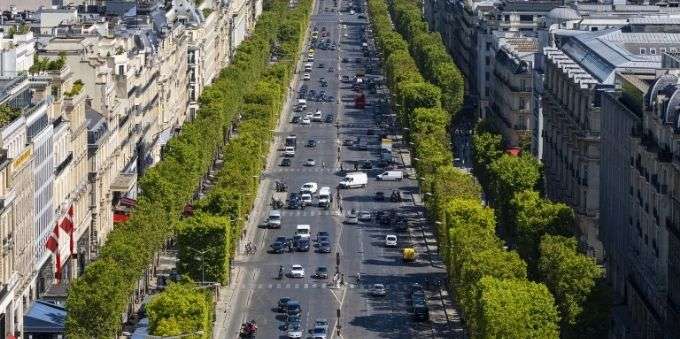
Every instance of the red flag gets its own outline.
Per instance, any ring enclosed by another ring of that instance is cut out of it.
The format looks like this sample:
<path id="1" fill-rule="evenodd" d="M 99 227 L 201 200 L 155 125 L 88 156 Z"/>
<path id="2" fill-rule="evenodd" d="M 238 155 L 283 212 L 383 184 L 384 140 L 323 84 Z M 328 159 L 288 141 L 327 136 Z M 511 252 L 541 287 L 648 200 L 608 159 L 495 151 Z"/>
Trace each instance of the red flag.
<path id="1" fill-rule="evenodd" d="M 56 224 L 46 243 L 46 248 L 48 248 L 51 252 L 55 254 L 56 258 L 56 265 L 55 278 L 60 281 L 61 277 L 61 265 L 60 254 L 58 248 L 59 229 L 59 225 Z"/>
<path id="2" fill-rule="evenodd" d="M 73 211 L 73 207 L 71 206 L 68 211 L 67 215 L 64 217 L 60 226 L 66 233 L 71 234 L 74 228 L 73 219 L 72 221 Z"/>

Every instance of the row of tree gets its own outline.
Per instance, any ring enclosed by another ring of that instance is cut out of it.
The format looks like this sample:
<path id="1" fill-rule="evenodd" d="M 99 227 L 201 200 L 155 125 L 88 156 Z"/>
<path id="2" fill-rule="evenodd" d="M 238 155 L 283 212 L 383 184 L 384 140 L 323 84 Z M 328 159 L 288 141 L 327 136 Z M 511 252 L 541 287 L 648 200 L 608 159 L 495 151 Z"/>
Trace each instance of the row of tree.
<path id="1" fill-rule="evenodd" d="M 211 338 L 213 316 L 214 312 L 213 307 L 212 294 L 207 290 L 197 288 L 195 283 L 187 278 L 178 283 L 172 283 L 161 293 L 155 296 L 146 306 L 146 310 L 149 320 L 149 332 L 155 335 L 165 337 L 186 335 L 187 338 Z"/>
<path id="2" fill-rule="evenodd" d="M 594 337 L 606 337 L 610 304 L 607 287 L 604 283 L 604 272 L 595 260 L 580 251 L 576 237 L 576 220 L 573 210 L 563 203 L 556 203 L 542 197 L 539 191 L 541 185 L 542 171 L 541 164 L 532 156 L 528 154 L 514 155 L 503 152 L 501 135 L 489 131 L 488 124 L 481 123 L 473 137 L 474 170 L 486 192 L 490 204 L 494 206 L 502 235 L 528 264 L 528 276 L 531 280 L 543 282 L 548 288 L 555 298 L 560 317 L 561 336 L 565 338 Z"/>
<path id="3" fill-rule="evenodd" d="M 139 181 L 141 192 L 134 213 L 127 222 L 116 226 L 101 249 L 98 257 L 70 287 L 67 302 L 66 334 L 71 338 L 114 337 L 121 329 L 120 320 L 144 272 L 148 270 L 155 254 L 169 237 L 176 232 L 181 233 L 180 242 L 185 244 L 199 233 L 212 234 L 224 232 L 210 244 L 198 242 L 189 246 L 202 251 L 208 248 L 227 248 L 233 253 L 247 208 L 252 205 L 257 185 L 253 175 L 261 169 L 271 135 L 271 126 L 281 105 L 283 91 L 291 74 L 299 41 L 309 14 L 309 1 L 302 1 L 295 8 L 289 9 L 287 0 L 268 1 L 253 33 L 239 48 L 230 66 L 224 69 L 212 85 L 207 87 L 199 99 L 201 107 L 195 120 L 184 125 L 181 134 L 168 143 L 161 162 L 147 171 Z M 218 190 L 207 199 L 198 203 L 199 210 L 216 216 L 199 216 L 197 220 L 182 220 L 180 216 L 219 151 L 224 153 L 224 165 Z M 214 260 L 204 267 L 207 280 L 225 282 L 228 278 L 228 258 L 226 253 L 215 250 Z M 224 146 L 225 136 L 231 125 L 240 118 L 239 136 Z M 203 278 L 193 270 L 189 257 L 185 246 L 183 270 L 196 280 Z M 269 61 L 273 52 L 287 61 L 270 65 Z M 210 230 L 191 231 L 204 222 Z M 177 324 L 160 326 L 169 329 Z"/>
<path id="4" fill-rule="evenodd" d="M 447 128 L 453 113 L 459 108 L 463 92 L 462 79 L 455 80 L 456 85 L 443 81 L 437 72 L 452 64 L 437 34 L 430 34 L 415 5 L 400 1 L 392 2 L 392 18 L 384 0 L 368 0 L 376 40 L 384 55 L 388 85 L 395 94 L 396 110 L 402 124 L 408 128 L 408 138 L 411 142 L 422 191 L 426 194 L 426 205 L 433 219 L 437 221 L 439 248 L 447 266 L 451 283 L 466 316 L 473 337 L 553 338 L 558 336 L 558 316 L 553 297 L 545 285 L 527 280 L 527 265 L 516 252 L 505 250 L 501 239 L 496 236 L 496 224 L 494 212 L 480 203 L 481 189 L 473 177 L 454 168 L 452 164 L 452 155 Z M 426 82 L 420 72 L 433 82 Z M 395 31 L 393 27 L 397 28 L 404 36 Z M 418 59 L 417 67 L 413 57 Z"/>

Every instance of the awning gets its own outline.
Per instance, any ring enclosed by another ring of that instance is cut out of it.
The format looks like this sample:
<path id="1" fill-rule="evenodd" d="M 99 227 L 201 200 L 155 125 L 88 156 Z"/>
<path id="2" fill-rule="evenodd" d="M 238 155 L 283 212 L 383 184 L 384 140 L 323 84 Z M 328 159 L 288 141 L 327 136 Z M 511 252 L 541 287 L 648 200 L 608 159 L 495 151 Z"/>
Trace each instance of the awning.
<path id="1" fill-rule="evenodd" d="M 137 173 L 120 173 L 115 179 L 111 185 L 111 190 L 126 193 L 132 189 L 136 183 L 137 179 Z"/>
<path id="2" fill-rule="evenodd" d="M 127 221 L 129 218 L 129 216 L 125 214 L 115 213 L 113 215 L 113 222 L 116 223 L 121 223 Z"/>
<path id="3" fill-rule="evenodd" d="M 65 330 L 64 324 L 67 312 L 64 308 L 48 302 L 38 300 L 34 302 L 29 311 L 24 317 L 24 333 L 40 333 L 63 334 Z"/>

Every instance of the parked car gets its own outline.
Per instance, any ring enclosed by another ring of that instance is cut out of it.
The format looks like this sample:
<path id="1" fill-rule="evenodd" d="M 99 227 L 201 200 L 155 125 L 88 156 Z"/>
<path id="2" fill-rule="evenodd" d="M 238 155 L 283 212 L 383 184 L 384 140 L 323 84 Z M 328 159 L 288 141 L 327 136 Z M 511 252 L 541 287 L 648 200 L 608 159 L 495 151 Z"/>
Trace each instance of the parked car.
<path id="1" fill-rule="evenodd" d="M 296 265 L 292 265 L 290 270 L 289 273 L 289 277 L 294 278 L 304 278 L 305 274 L 305 271 L 302 265 L 294 264 Z"/>
<path id="2" fill-rule="evenodd" d="M 375 296 L 380 297 L 386 296 L 387 292 L 385 286 L 382 284 L 372 284 L 374 285 L 370 288 L 369 293 L 371 296 Z"/>

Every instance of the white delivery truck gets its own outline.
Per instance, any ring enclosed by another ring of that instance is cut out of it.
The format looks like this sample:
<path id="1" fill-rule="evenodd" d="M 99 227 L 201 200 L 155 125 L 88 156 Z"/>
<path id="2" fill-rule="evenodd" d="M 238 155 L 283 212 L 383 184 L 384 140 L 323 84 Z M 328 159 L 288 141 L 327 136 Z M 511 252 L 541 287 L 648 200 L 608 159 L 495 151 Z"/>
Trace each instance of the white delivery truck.
<path id="1" fill-rule="evenodd" d="M 299 235 L 301 238 L 305 238 L 309 239 L 311 235 L 311 229 L 310 225 L 304 224 L 299 224 L 301 225 L 297 225 L 295 235 Z"/>
<path id="2" fill-rule="evenodd" d="M 363 172 L 350 172 L 352 173 L 347 173 L 345 177 L 341 180 L 339 184 L 340 188 L 353 188 L 366 187 L 367 183 L 367 174 Z"/>
<path id="3" fill-rule="evenodd" d="M 330 187 L 321 187 L 318 194 L 318 203 L 319 207 L 330 207 L 330 205 L 332 201 L 332 197 Z"/>
<path id="4" fill-rule="evenodd" d="M 401 181 L 403 178 L 403 172 L 401 171 L 386 171 L 382 173 L 377 175 L 377 179 L 379 180 L 386 181 Z"/>

